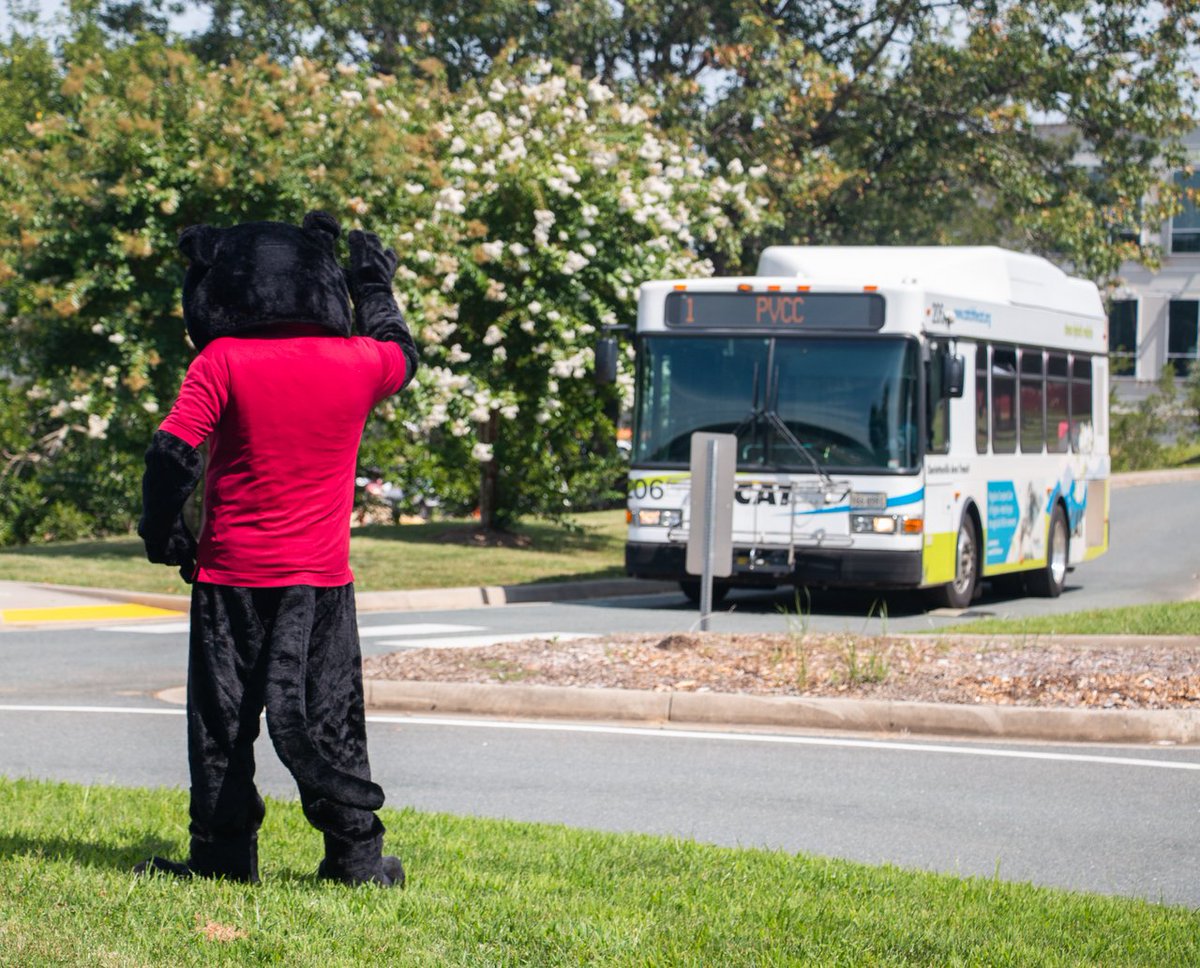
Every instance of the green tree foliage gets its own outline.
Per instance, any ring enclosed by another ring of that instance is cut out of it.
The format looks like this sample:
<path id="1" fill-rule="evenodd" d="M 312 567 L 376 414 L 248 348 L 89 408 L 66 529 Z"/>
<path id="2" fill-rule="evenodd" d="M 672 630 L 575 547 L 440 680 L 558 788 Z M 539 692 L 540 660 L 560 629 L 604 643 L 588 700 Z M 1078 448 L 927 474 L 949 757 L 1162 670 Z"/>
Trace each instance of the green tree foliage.
<path id="1" fill-rule="evenodd" d="M 374 0 L 312 0 L 304 5 L 267 0 L 217 0 L 206 44 L 215 53 L 252 47 L 286 53 L 308 48 L 395 69 L 407 54 L 444 63 L 452 86 L 485 76 L 497 60 L 532 54 L 558 57 L 592 76 L 652 95 L 663 123 L 681 124 L 724 159 L 755 158 L 765 165 L 783 210 L 776 241 L 859 243 L 1002 243 L 1063 258 L 1084 274 L 1104 279 L 1126 258 L 1156 258 L 1121 230 L 1160 220 L 1175 202 L 1176 192 L 1161 183 L 1163 170 L 1182 161 L 1177 140 L 1191 123 L 1188 110 L 1195 83 L 1189 55 L 1197 36 L 1196 0 L 1149 5 L 1139 0 L 964 0 L 949 3 L 885 0 L 864 4 L 746 0 L 682 3 L 675 0 L 566 0 L 537 4 L 506 0 L 428 0 L 392 5 Z M 1034 125 L 1047 118 L 1062 122 L 1056 135 Z M 1073 163 L 1083 149 L 1094 157 L 1086 170 Z"/>
<path id="2" fill-rule="evenodd" d="M 693 143 L 665 138 L 644 107 L 623 103 L 606 86 L 544 62 L 498 65 L 486 81 L 451 92 L 434 76 L 373 74 L 345 64 L 329 71 L 302 57 L 285 66 L 266 58 L 209 67 L 187 52 L 149 36 L 136 44 L 102 48 L 65 67 L 51 105 L 24 125 L 23 143 L 0 152 L 0 297 L 6 308 L 0 348 L 9 376 L 3 432 L 5 488 L 24 495 L 25 515 L 8 527 L 10 541 L 64 533 L 85 519 L 101 530 L 125 530 L 137 516 L 141 453 L 176 390 L 192 353 L 182 326 L 179 294 L 183 265 L 174 242 L 184 225 L 276 218 L 297 221 L 308 208 L 325 207 L 348 225 L 363 224 L 395 244 L 401 256 L 396 288 L 427 358 L 416 385 L 373 422 L 363 458 L 411 491 L 434 490 L 449 506 L 469 509 L 482 499 L 489 526 L 531 511 L 562 513 L 604 487 L 595 450 L 607 451 L 618 390 L 593 384 L 593 349 L 600 327 L 632 317 L 637 283 L 646 276 L 709 273 L 708 253 L 733 253 L 765 219 L 766 200 L 742 176 L 720 174 Z"/>

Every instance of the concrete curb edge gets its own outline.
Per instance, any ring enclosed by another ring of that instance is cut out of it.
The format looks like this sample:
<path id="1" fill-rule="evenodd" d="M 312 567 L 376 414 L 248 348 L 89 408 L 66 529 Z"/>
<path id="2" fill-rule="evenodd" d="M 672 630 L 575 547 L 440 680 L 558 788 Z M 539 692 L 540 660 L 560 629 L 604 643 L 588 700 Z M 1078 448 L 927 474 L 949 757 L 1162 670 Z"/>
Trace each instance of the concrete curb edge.
<path id="1" fill-rule="evenodd" d="M 1163 743 L 1188 744 L 1200 742 L 1200 710 L 1099 710 L 813 698 L 595 688 L 378 680 L 364 681 L 367 708 L 372 712 L 461 713 L 519 718 L 595 719 L 656 723 L 666 725 L 720 725 L 955 736 L 962 737 L 1088 743 Z"/>
<path id="2" fill-rule="evenodd" d="M 677 590 L 677 583 L 618 578 L 511 585 L 356 592 L 356 605 L 359 612 L 471 608 L 535 602 L 553 602 L 657 594 Z M 189 595 L 150 593 L 107 588 L 41 583 L 29 583 L 39 588 L 108 601 L 142 605 L 184 612 L 190 609 Z"/>

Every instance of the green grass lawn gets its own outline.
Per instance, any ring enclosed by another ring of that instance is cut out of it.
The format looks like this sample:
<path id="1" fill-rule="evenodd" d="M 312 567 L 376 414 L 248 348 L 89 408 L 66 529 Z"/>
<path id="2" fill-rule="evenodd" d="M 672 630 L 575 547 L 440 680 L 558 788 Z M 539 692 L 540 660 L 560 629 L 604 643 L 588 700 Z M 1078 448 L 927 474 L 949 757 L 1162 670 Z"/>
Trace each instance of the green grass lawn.
<path id="1" fill-rule="evenodd" d="M 514 529 L 520 547 L 478 547 L 466 541 L 476 525 L 462 521 L 446 521 L 416 525 L 356 527 L 351 538 L 351 563 L 358 591 L 487 585 L 507 585 L 544 580 L 597 578 L 623 576 L 624 510 L 583 513 L 575 517 L 576 529 L 543 522 L 523 522 Z M 0 550 L 0 579 L 128 589 L 141 592 L 184 593 L 188 587 L 173 568 L 147 563 L 140 538 L 132 537 L 79 542 L 64 542 Z"/>
<path id="2" fill-rule="evenodd" d="M 292 966 L 611 965 L 1173 965 L 1200 964 L 1200 913 L 1126 899 L 1077 894 L 985 879 L 963 879 L 772 852 L 718 848 L 674 839 L 583 832 L 560 827 L 384 810 L 388 850 L 402 855 L 410 874 L 406 891 L 319 884 L 312 875 L 319 860 L 319 841 L 295 803 L 270 802 L 261 840 L 261 886 L 131 877 L 129 867 L 152 852 L 181 857 L 186 843 L 186 794 L 0 779 L 0 965 L 286 965 Z"/>
<path id="3" fill-rule="evenodd" d="M 1191 601 L 1093 610 L 1016 619 L 986 618 L 937 630 L 940 632 L 984 634 L 1105 635 L 1200 635 L 1200 601 Z"/>

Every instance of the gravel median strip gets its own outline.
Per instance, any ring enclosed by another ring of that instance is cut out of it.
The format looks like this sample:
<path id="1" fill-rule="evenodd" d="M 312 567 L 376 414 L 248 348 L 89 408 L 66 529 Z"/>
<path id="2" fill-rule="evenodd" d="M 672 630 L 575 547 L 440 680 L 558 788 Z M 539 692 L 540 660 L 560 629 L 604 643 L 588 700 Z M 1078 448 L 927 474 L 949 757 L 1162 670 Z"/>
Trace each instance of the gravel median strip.
<path id="1" fill-rule="evenodd" d="M 849 635 L 676 633 L 668 635 L 613 635 L 569 642 L 538 638 L 480 648 L 411 650 L 364 659 L 369 703 L 374 707 L 406 710 L 757 725 L 1112 742 L 1200 742 L 1200 637 L 1100 640 L 1093 637 L 1032 638 L 999 636 L 985 639 L 903 636 L 869 637 Z"/>

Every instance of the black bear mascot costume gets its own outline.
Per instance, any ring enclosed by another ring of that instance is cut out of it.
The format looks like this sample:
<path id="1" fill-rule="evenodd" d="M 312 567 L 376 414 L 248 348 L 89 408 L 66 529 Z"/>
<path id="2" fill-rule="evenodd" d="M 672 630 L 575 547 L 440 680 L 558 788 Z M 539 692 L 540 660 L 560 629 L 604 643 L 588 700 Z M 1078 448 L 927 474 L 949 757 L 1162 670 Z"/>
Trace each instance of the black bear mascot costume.
<path id="1" fill-rule="evenodd" d="M 154 857 L 135 870 L 258 881 L 257 836 L 265 808 L 254 784 L 254 747 L 264 706 L 271 742 L 297 783 L 305 816 L 324 836 L 325 853 L 317 876 L 335 881 L 403 886 L 401 861 L 382 854 L 383 827 L 376 815 L 385 795 L 370 777 L 349 537 L 357 451 L 365 421 L 375 404 L 409 384 L 417 364 L 417 349 L 391 292 L 398 257 L 371 233 L 349 233 L 349 269 L 343 270 L 334 256 L 339 224 L 326 213 L 311 212 L 300 226 L 272 222 L 190 227 L 178 242 L 189 263 L 183 289 L 184 320 L 197 352 L 175 404 L 155 434 L 146 456 L 140 533 L 151 561 L 178 566 L 193 583 L 187 696 L 191 844 L 186 864 Z M 183 520 L 182 505 L 204 475 L 205 514 L 198 544 Z M 208 441 L 207 470 L 199 447 Z"/>

